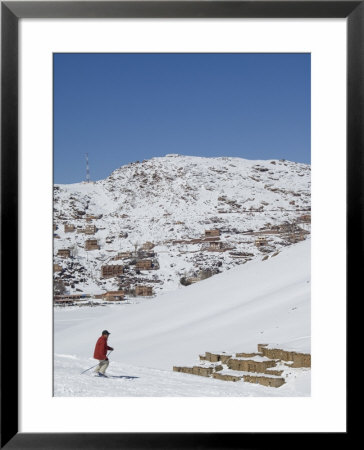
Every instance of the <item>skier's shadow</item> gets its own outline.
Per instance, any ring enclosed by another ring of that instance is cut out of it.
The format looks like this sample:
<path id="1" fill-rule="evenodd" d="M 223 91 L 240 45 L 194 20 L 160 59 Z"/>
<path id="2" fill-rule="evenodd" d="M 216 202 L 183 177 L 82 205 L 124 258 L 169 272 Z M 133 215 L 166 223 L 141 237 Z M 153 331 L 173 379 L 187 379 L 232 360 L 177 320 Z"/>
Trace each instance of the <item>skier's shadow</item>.
<path id="1" fill-rule="evenodd" d="M 122 375 L 120 376 L 112 375 L 107 376 L 110 378 L 128 379 L 136 379 L 140 377 L 134 376 L 130 376 Z"/>

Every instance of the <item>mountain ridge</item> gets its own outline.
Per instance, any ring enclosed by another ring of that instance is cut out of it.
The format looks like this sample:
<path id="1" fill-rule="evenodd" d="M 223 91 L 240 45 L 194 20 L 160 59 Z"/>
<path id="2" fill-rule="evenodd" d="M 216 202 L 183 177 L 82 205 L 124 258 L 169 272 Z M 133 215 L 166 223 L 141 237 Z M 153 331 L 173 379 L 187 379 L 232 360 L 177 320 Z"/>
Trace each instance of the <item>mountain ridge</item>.
<path id="1" fill-rule="evenodd" d="M 190 277 L 198 278 L 202 271 L 209 275 L 223 271 L 261 256 L 274 254 L 287 245 L 291 244 L 287 238 L 290 226 L 292 235 L 302 238 L 309 233 L 310 197 L 310 179 L 311 169 L 309 165 L 282 160 L 250 160 L 234 157 L 222 157 L 210 158 L 170 154 L 165 156 L 127 164 L 115 170 L 105 179 L 90 183 L 58 184 L 54 186 L 54 263 L 61 269 L 55 273 L 55 280 L 61 280 L 70 293 L 83 292 L 90 294 L 140 284 L 151 285 L 156 293 L 179 288 L 181 279 Z M 148 258 L 148 251 L 139 258 L 137 251 L 148 241 L 154 246 L 148 249 L 150 258 L 155 264 L 155 269 L 135 271 L 135 260 Z M 105 280 L 101 275 L 101 266 L 108 264 L 124 264 L 124 274 Z M 269 243 L 258 248 L 256 244 L 257 234 L 262 232 L 269 231 Z M 205 232 L 212 229 L 219 230 L 219 235 L 211 238 L 219 248 L 212 249 Z M 86 239 L 96 239 L 100 249 L 89 251 L 84 249 Z M 134 254 L 133 259 L 113 260 L 120 252 L 130 252 Z M 62 258 L 57 255 L 59 249 L 71 249 L 71 258 Z M 82 232 L 87 225 L 95 225 L 95 234 L 89 235 Z M 285 224 L 285 232 L 273 234 L 274 229 Z M 74 232 L 64 232 L 65 223 L 74 226 Z M 305 223 L 301 218 L 306 215 Z"/>

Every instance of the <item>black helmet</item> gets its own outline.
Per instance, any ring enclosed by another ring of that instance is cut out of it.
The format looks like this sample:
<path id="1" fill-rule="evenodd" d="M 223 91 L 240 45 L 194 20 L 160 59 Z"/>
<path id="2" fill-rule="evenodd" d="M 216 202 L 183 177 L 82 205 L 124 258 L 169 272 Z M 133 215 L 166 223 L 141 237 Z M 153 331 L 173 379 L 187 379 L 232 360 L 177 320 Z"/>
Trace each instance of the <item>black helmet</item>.
<path id="1" fill-rule="evenodd" d="M 106 330 L 103 330 L 102 333 L 102 335 L 106 335 L 107 334 L 108 335 L 112 334 Z"/>

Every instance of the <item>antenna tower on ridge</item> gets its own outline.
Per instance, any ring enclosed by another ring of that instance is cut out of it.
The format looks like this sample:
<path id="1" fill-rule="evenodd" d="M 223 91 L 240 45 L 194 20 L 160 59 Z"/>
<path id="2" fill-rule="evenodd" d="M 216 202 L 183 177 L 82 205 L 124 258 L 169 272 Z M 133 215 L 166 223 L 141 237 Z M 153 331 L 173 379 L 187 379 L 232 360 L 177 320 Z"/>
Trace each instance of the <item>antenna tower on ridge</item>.
<path id="1" fill-rule="evenodd" d="M 87 152 L 86 155 L 86 182 L 89 183 L 90 181 L 89 165 L 88 154 Z"/>

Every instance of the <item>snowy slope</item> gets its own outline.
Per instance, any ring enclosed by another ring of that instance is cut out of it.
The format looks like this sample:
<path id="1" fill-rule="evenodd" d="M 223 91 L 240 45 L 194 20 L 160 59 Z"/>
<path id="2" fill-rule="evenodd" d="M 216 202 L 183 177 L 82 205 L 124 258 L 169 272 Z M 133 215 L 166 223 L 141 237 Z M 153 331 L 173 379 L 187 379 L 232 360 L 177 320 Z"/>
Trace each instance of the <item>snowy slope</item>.
<path id="1" fill-rule="evenodd" d="M 113 395 L 171 395 L 174 382 L 177 386 L 174 395 L 309 395 L 309 371 L 300 370 L 290 382 L 278 389 L 257 386 L 242 382 L 234 383 L 223 382 L 185 374 L 171 373 L 173 365 L 188 365 L 197 363 L 199 354 L 208 351 L 254 352 L 258 343 L 277 344 L 283 348 L 307 352 L 310 348 L 310 239 L 285 249 L 279 254 L 264 261 L 257 259 L 190 286 L 133 304 L 102 306 L 87 308 L 68 308 L 55 310 L 55 395 L 108 395 L 102 382 L 86 374 L 79 377 L 79 372 L 93 364 L 92 355 L 94 344 L 101 331 L 106 328 L 111 332 L 109 342 L 115 349 L 109 371 L 119 375 L 124 374 L 140 377 L 135 379 L 113 379 Z M 147 385 L 153 381 L 155 386 L 149 391 Z"/>
<path id="2" fill-rule="evenodd" d="M 84 370 L 93 363 L 88 360 L 80 360 L 64 355 L 55 357 L 55 396 L 116 397 L 120 396 L 131 397 L 224 397 L 257 396 L 262 397 L 266 396 L 275 397 L 310 396 L 310 369 L 291 369 L 287 370 L 289 381 L 278 389 L 243 382 L 233 383 L 214 379 L 150 368 L 139 367 L 113 361 L 107 372 L 110 378 L 106 379 L 95 377 L 92 371 L 79 375 Z"/>
<path id="3" fill-rule="evenodd" d="M 202 237 L 206 229 L 220 228 L 222 241 L 238 252 L 245 252 L 253 258 L 261 254 L 254 244 L 254 236 L 245 233 L 258 230 L 266 226 L 291 222 L 310 210 L 310 166 L 283 160 L 255 161 L 229 157 L 209 158 L 175 155 L 169 155 L 126 165 L 116 170 L 106 179 L 87 184 L 54 185 L 54 222 L 56 226 L 54 244 L 55 255 L 54 261 L 62 267 L 67 278 L 67 289 L 69 293 L 83 292 L 93 294 L 112 289 L 117 289 L 119 280 L 113 279 L 103 280 L 100 276 L 100 268 L 119 252 L 130 251 L 149 240 L 156 245 L 153 250 L 160 267 L 157 271 L 136 276 L 144 283 L 149 281 L 157 293 L 175 290 L 179 285 L 180 277 L 207 269 L 220 273 L 244 262 L 247 258 L 234 258 L 229 252 L 217 253 L 203 251 L 200 244 L 175 243 L 175 241 Z M 94 236 L 64 232 L 64 224 L 68 223 L 83 228 L 86 214 L 103 216 L 91 222 L 99 229 Z M 270 251 L 280 250 L 288 244 L 279 235 L 270 237 Z M 85 238 L 97 238 L 101 250 L 85 252 L 84 247 Z M 71 248 L 74 255 L 74 260 L 63 260 L 57 256 L 58 249 Z"/>

